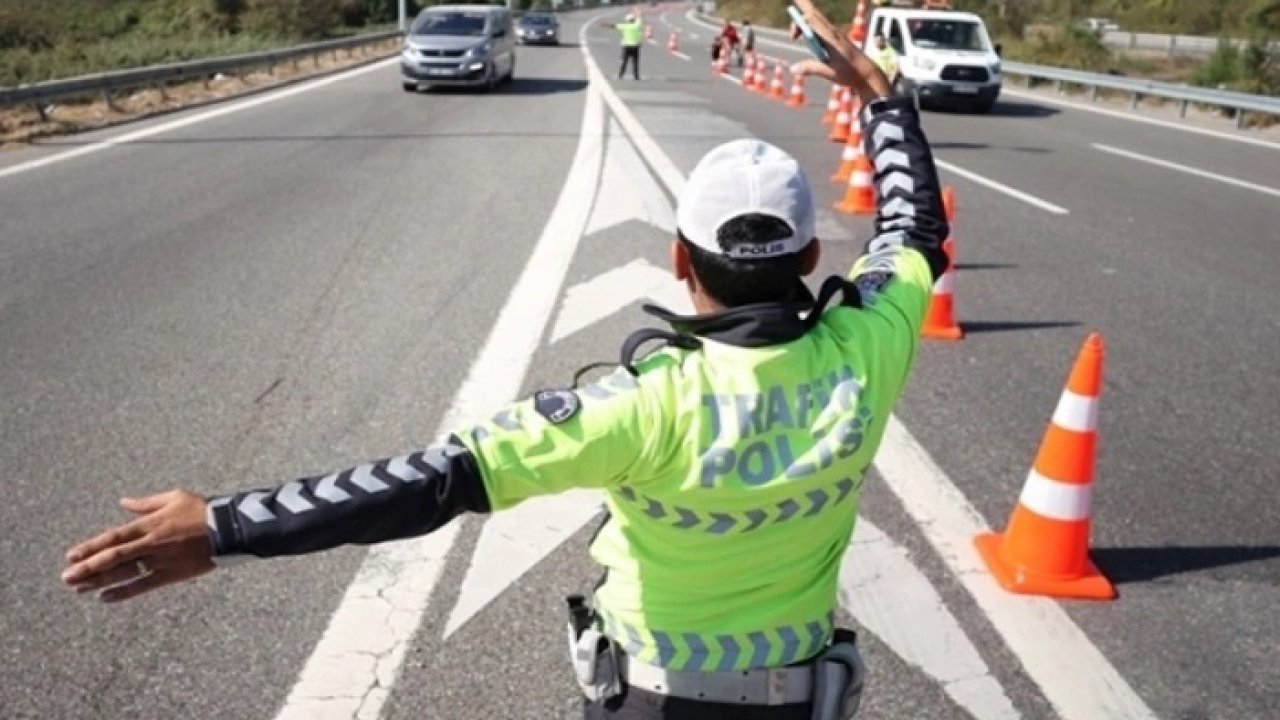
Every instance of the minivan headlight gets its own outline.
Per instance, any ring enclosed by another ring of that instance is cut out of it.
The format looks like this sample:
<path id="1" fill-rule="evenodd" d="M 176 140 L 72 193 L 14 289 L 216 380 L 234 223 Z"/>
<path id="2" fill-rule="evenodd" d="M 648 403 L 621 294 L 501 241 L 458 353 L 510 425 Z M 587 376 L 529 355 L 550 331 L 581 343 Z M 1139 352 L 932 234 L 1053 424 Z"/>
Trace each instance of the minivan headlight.
<path id="1" fill-rule="evenodd" d="M 488 54 L 492 47 L 488 41 L 475 46 L 470 49 L 465 53 L 465 57 L 482 57 Z"/>
<path id="2" fill-rule="evenodd" d="M 932 71 L 937 67 L 937 63 L 931 59 L 917 55 L 912 57 L 912 64 L 916 67 L 928 71 Z"/>
<path id="3" fill-rule="evenodd" d="M 990 65 L 990 70 L 993 75 L 997 75 L 1001 74 L 1002 66 L 1001 62 L 996 62 Z"/>

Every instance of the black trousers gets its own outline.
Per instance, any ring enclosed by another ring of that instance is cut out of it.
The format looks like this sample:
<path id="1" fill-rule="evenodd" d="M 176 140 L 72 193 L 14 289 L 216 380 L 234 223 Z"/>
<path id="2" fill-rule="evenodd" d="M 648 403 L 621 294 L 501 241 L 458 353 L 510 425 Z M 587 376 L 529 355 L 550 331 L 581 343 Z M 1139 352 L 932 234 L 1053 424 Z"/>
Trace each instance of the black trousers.
<path id="1" fill-rule="evenodd" d="M 639 80 L 640 46 L 622 46 L 621 64 L 618 76 L 620 79 L 624 76 L 629 62 L 631 65 L 634 79 Z"/>
<path id="2" fill-rule="evenodd" d="M 659 695 L 628 687 L 622 695 L 606 701 L 584 702 L 584 720 L 811 720 L 812 703 L 802 703 L 773 706 L 754 706 L 705 702 Z"/>

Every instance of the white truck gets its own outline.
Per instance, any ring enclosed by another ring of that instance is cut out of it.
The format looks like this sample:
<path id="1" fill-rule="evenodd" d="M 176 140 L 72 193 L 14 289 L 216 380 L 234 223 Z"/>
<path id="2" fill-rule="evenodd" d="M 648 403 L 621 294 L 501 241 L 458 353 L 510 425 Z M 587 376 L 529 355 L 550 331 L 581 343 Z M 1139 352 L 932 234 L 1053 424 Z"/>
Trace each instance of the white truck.
<path id="1" fill-rule="evenodd" d="M 869 21 L 863 50 L 873 59 L 880 57 L 875 38 L 881 34 L 898 55 L 895 88 L 900 94 L 914 95 L 921 106 L 952 106 L 983 113 L 990 111 L 998 98 L 1002 81 L 1000 47 L 993 44 L 981 17 L 971 13 L 946 10 L 894 7 L 875 7 Z"/>

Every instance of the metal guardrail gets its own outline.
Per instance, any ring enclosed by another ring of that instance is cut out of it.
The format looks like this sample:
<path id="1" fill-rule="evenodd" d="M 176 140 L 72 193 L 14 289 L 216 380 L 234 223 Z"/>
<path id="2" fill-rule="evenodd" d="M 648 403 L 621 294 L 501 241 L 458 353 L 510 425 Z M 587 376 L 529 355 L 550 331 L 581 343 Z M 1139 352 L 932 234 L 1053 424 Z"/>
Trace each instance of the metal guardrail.
<path id="1" fill-rule="evenodd" d="M 156 86 L 208 77 L 220 73 L 231 73 L 255 67 L 266 67 L 272 69 L 277 65 L 331 52 L 347 51 L 349 56 L 354 49 L 398 38 L 402 34 L 398 31 L 387 31 L 260 52 L 106 72 L 42 82 L 10 88 L 0 88 L 0 107 L 28 104 L 33 104 L 44 115 L 44 104 L 53 101 L 105 93 L 109 103 L 111 93 L 134 88 Z"/>
<path id="2" fill-rule="evenodd" d="M 1169 55 L 1188 55 L 1207 56 L 1213 54 L 1218 48 L 1221 41 L 1216 37 L 1127 32 L 1123 31 L 1109 31 L 1102 34 L 1101 40 L 1109 47 L 1134 51 L 1161 53 Z M 1239 49 L 1248 45 L 1247 41 L 1236 39 L 1225 40 L 1231 46 Z M 1274 53 L 1280 53 L 1280 43 L 1271 43 L 1270 50 Z"/>
<path id="3" fill-rule="evenodd" d="M 1061 91 L 1070 85 L 1089 89 L 1091 100 L 1096 100 L 1100 90 L 1114 90 L 1131 95 L 1131 105 L 1135 108 L 1144 97 L 1156 97 L 1180 102 L 1180 116 L 1184 117 L 1190 104 L 1205 105 L 1236 110 L 1236 126 L 1243 129 L 1248 111 L 1280 117 L 1280 98 L 1184 85 L 1015 62 L 1004 62 L 1003 67 L 1005 74 L 1025 77 L 1029 87 L 1036 81 L 1054 82 Z"/>

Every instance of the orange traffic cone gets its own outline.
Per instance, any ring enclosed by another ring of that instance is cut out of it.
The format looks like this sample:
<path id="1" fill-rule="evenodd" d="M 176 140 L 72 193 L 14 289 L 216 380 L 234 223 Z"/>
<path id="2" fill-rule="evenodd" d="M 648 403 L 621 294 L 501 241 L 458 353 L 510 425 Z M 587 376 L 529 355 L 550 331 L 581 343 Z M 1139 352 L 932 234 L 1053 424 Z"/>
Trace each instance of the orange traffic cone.
<path id="1" fill-rule="evenodd" d="M 789 95 L 787 102 L 788 106 L 795 108 L 802 108 L 806 106 L 807 102 L 805 91 L 804 75 L 795 72 L 792 77 L 792 82 Z"/>
<path id="2" fill-rule="evenodd" d="M 770 98 L 782 101 L 786 99 L 785 78 L 785 73 L 781 59 L 775 60 L 775 67 L 772 81 L 770 85 Z"/>
<path id="3" fill-rule="evenodd" d="M 652 25 L 645 25 L 645 40 L 652 42 L 654 37 L 653 29 Z"/>
<path id="4" fill-rule="evenodd" d="M 834 206 L 838 211 L 853 215 L 862 214 L 874 214 L 876 210 L 876 200 L 873 179 L 874 172 L 871 164 L 865 153 L 859 153 L 855 161 L 855 165 L 850 177 L 844 198 Z"/>
<path id="5" fill-rule="evenodd" d="M 954 303 L 954 287 L 955 243 L 951 236 L 943 244 L 943 249 L 947 257 L 947 266 L 942 275 L 934 285 L 929 305 L 922 329 L 922 337 L 929 339 L 946 340 L 959 340 L 963 338 L 963 330 L 955 320 Z"/>
<path id="6" fill-rule="evenodd" d="M 729 68 L 728 51 L 722 51 L 712 65 L 713 73 L 722 75 L 729 73 Z"/>
<path id="7" fill-rule="evenodd" d="M 975 544 L 990 571 L 1004 588 L 1012 592 L 1066 598 L 1106 600 L 1117 597 L 1113 586 L 1088 557 L 1091 520 L 1091 502 L 1099 398 L 1102 384 L 1104 347 L 1102 337 L 1095 332 L 1085 340 L 1004 535 L 988 533 L 975 537 Z"/>
<path id="8" fill-rule="evenodd" d="M 752 90 L 755 78 L 756 58 L 754 53 L 748 53 L 745 58 L 743 72 L 741 80 L 743 89 Z"/>
<path id="9" fill-rule="evenodd" d="M 858 156 L 863 155 L 863 138 L 858 114 L 855 110 L 851 115 L 851 120 L 848 140 L 842 149 L 841 162 L 835 174 L 831 175 L 831 181 L 835 183 L 847 183 L 855 167 Z"/>
<path id="10" fill-rule="evenodd" d="M 857 6 L 854 20 L 848 35 L 850 41 L 856 45 L 860 45 L 865 41 L 867 29 L 866 8 L 865 0 L 860 0 Z"/>
<path id="11" fill-rule="evenodd" d="M 832 83 L 831 90 L 828 97 L 826 109 L 821 122 L 825 125 L 830 125 L 835 119 L 838 112 L 841 94 L 841 86 Z"/>
<path id="12" fill-rule="evenodd" d="M 678 52 L 678 44 L 676 32 L 670 31 L 667 46 L 668 51 L 672 53 Z"/>
<path id="13" fill-rule="evenodd" d="M 753 89 L 754 91 L 764 95 L 768 95 L 770 87 L 767 69 L 767 58 L 758 58 L 754 84 Z"/>
<path id="14" fill-rule="evenodd" d="M 954 190 L 951 186 L 945 186 L 942 190 L 942 200 L 944 208 L 944 215 L 949 226 L 955 222 L 956 208 Z M 952 239 L 953 231 L 948 234 L 948 240 Z"/>
<path id="15" fill-rule="evenodd" d="M 842 92 L 839 110 L 834 123 L 829 134 L 829 139 L 834 142 L 843 143 L 847 143 L 849 136 L 849 126 L 851 122 L 852 104 L 852 94 L 847 88 Z"/>

